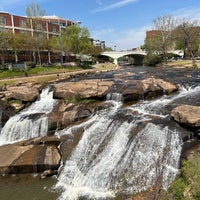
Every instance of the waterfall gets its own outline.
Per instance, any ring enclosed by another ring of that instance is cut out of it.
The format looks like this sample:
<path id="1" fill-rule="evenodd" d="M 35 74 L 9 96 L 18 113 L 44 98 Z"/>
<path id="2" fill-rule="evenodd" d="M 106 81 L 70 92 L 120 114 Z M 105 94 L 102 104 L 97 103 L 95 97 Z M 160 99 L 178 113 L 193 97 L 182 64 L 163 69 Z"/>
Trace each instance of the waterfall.
<path id="1" fill-rule="evenodd" d="M 56 102 L 53 98 L 53 92 L 50 87 L 45 87 L 47 88 L 43 89 L 40 95 L 40 98 L 30 106 L 14 116 L 9 119 L 2 129 L 0 135 L 0 143 L 1 145 L 7 143 L 14 142 L 31 138 L 40 136 L 44 136 L 47 134 L 48 128 L 48 114 L 52 109 Z"/>
<path id="2" fill-rule="evenodd" d="M 132 106 L 129 108 L 144 114 L 149 114 L 161 117 L 161 118 L 165 118 L 169 113 L 169 110 L 165 107 L 174 104 L 176 104 L 177 105 L 182 103 L 187 104 L 186 102 L 190 100 L 188 99 L 194 98 L 194 97 L 199 95 L 200 91 L 200 86 L 195 87 L 187 86 L 185 87 L 181 85 L 180 86 L 178 94 L 174 94 L 174 95 L 160 97 L 160 98 L 149 101 L 145 101 Z M 198 96 L 197 99 L 199 98 Z"/>
<path id="3" fill-rule="evenodd" d="M 122 102 L 122 94 L 120 93 L 108 93 L 106 97 L 106 99 L 107 101 L 112 100 L 118 102 Z"/>
<path id="4" fill-rule="evenodd" d="M 0 108 L 0 132 L 2 128 L 2 110 Z"/>
<path id="5" fill-rule="evenodd" d="M 115 197 L 117 192 L 124 191 L 129 194 L 143 190 L 154 184 L 158 176 L 157 172 L 162 172 L 163 182 L 163 186 L 165 189 L 174 178 L 178 171 L 179 159 L 181 151 L 181 140 L 178 131 L 172 131 L 167 127 L 162 127 L 149 122 L 149 119 L 141 115 L 129 114 L 128 109 L 119 107 L 103 114 L 95 115 L 88 121 L 78 126 L 82 126 L 84 130 L 83 136 L 70 157 L 64 165 L 64 168 L 59 177 L 55 187 L 62 188 L 61 200 L 76 200 L 80 198 L 95 199 L 107 199 Z M 77 127 L 75 127 L 62 131 L 61 134 L 73 134 L 72 129 Z"/>

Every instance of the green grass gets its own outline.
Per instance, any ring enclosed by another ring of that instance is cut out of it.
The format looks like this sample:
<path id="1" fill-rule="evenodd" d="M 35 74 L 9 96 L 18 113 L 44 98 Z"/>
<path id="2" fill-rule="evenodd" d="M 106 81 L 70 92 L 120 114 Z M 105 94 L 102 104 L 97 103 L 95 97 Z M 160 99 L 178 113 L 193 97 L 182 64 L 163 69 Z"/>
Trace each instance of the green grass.
<path id="1" fill-rule="evenodd" d="M 5 71 L 0 71 L 0 77 L 1 79 L 6 78 L 10 78 L 23 76 L 26 74 L 22 71 L 15 71 L 3 70 Z"/>
<path id="2" fill-rule="evenodd" d="M 82 98 L 80 94 L 76 94 L 67 98 L 65 98 L 65 102 L 68 103 L 92 103 L 98 101 L 94 99 L 86 99 Z"/>
<path id="3" fill-rule="evenodd" d="M 39 67 L 31 68 L 28 72 L 28 74 L 33 75 L 38 75 L 47 74 L 58 73 L 67 72 L 81 70 L 83 69 L 77 66 L 62 67 L 60 66 L 49 66 L 51 67 L 46 66 L 44 67 Z"/>
<path id="4" fill-rule="evenodd" d="M 182 167 L 180 171 L 181 172 L 179 177 L 172 183 L 170 187 L 170 191 L 172 192 L 174 198 L 172 199 L 182 200 L 180 199 L 187 200 L 199 200 L 200 198 L 200 158 L 198 153 L 191 155 L 189 160 L 185 161 L 182 162 Z"/>
<path id="5" fill-rule="evenodd" d="M 175 66 L 179 67 L 177 66 L 182 67 L 193 67 L 192 62 L 191 60 L 178 60 L 174 61 L 171 61 L 166 64 L 162 64 L 168 66 L 172 66 L 177 67 Z M 200 68 L 200 62 L 198 61 L 196 61 L 196 64 L 197 68 Z"/>
<path id="6" fill-rule="evenodd" d="M 51 74 L 56 73 L 69 72 L 73 71 L 82 70 L 82 68 L 75 66 L 66 67 L 56 66 L 46 66 L 42 67 L 38 67 L 32 68 L 26 71 L 24 70 L 19 70 L 15 69 L 11 71 L 12 70 L 1 70 L 0 73 L 0 79 L 10 78 L 19 77 L 23 77 L 27 75 L 38 75 Z"/>

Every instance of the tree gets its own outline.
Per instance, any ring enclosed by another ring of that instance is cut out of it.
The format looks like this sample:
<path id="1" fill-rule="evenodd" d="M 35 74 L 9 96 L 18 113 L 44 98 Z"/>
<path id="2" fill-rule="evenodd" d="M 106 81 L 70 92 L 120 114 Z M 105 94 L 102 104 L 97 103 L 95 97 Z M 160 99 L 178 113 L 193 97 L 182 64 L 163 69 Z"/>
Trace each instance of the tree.
<path id="1" fill-rule="evenodd" d="M 67 27 L 65 31 L 62 34 L 62 38 L 63 36 L 66 42 L 66 46 L 69 52 L 71 52 L 75 54 L 86 54 L 90 53 L 90 50 L 92 46 L 90 39 L 90 35 L 89 30 L 85 27 L 80 27 L 80 25 L 76 25 L 68 27 Z"/>
<path id="2" fill-rule="evenodd" d="M 26 8 L 26 13 L 28 17 L 27 24 L 32 30 L 32 37 L 33 37 L 31 41 L 29 42 L 33 43 L 31 45 L 33 48 L 33 55 L 35 58 L 35 51 L 37 51 L 38 55 L 39 64 L 40 66 L 42 65 L 41 60 L 40 50 L 43 48 L 43 41 L 45 37 L 45 35 L 41 32 L 43 32 L 43 28 L 44 26 L 42 22 L 42 16 L 44 16 L 45 12 L 43 9 L 42 11 L 40 7 L 38 4 L 32 3 Z M 36 57 L 35 60 L 36 62 Z"/>
<path id="3" fill-rule="evenodd" d="M 93 59 L 94 63 L 95 62 L 99 59 L 98 58 L 100 55 L 102 51 L 102 48 L 99 46 L 95 46 L 93 45 L 90 50 L 90 55 L 92 55 Z"/>
<path id="4" fill-rule="evenodd" d="M 30 39 L 31 41 L 30 35 L 29 38 L 27 34 L 18 33 L 18 34 L 13 35 L 14 38 L 12 43 L 11 45 L 13 52 L 14 50 L 15 59 L 15 63 L 18 63 L 18 53 L 21 51 L 28 51 L 26 50 L 30 49 L 29 44 L 28 46 Z"/>
<path id="5" fill-rule="evenodd" d="M 4 64 L 5 60 L 4 58 L 5 54 L 6 51 L 11 50 L 12 46 L 11 48 L 11 45 L 14 39 L 14 37 L 13 33 L 9 30 L 4 29 L 0 31 L 0 52 L 1 52 L 0 54 L 1 64 Z"/>
<path id="6" fill-rule="evenodd" d="M 167 16 L 159 17 L 153 21 L 154 25 L 154 33 L 151 37 L 147 38 L 146 38 L 144 47 L 149 55 L 162 55 L 163 59 L 166 64 L 167 60 L 167 52 L 173 48 L 173 31 L 176 25 L 176 21 L 172 16 L 168 15 Z"/>
<path id="7" fill-rule="evenodd" d="M 60 52 L 61 56 L 61 64 L 63 64 L 63 53 L 66 53 L 68 50 L 69 52 L 66 40 L 65 31 L 62 31 L 60 36 L 50 38 L 49 43 L 49 47 L 55 52 Z"/>
<path id="8" fill-rule="evenodd" d="M 188 53 L 192 61 L 193 67 L 197 66 L 196 65 L 195 60 L 195 54 L 197 54 L 199 48 L 200 34 L 200 27 L 196 24 L 198 24 L 197 21 L 191 21 L 187 20 L 183 19 L 185 20 L 180 20 L 179 24 L 176 29 L 175 32 L 176 38 L 176 42 L 177 48 L 182 49 L 183 49 L 184 53 L 184 57 L 187 57 Z"/>

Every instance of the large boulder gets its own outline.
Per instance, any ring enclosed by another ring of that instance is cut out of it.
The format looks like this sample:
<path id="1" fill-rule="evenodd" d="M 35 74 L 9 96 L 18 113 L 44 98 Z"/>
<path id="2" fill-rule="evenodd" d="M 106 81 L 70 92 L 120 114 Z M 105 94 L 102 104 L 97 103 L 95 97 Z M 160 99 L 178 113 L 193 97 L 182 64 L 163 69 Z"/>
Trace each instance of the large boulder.
<path id="1" fill-rule="evenodd" d="M 15 113 L 15 108 L 6 101 L 2 100 L 0 100 L 0 111 L 1 115 L 0 124 L 1 125 L 3 126 L 8 120 L 8 119 L 14 115 Z"/>
<path id="2" fill-rule="evenodd" d="M 142 81 L 144 91 L 146 92 L 147 89 L 147 92 L 150 86 L 150 88 L 152 87 L 156 88 L 157 91 L 162 91 L 164 95 L 165 94 L 168 94 L 178 91 L 178 87 L 175 85 L 169 82 L 165 81 L 162 79 L 156 79 L 152 77 L 150 78 L 148 78 Z"/>
<path id="3" fill-rule="evenodd" d="M 28 84 L 29 85 L 23 85 L 8 87 L 6 91 L 5 92 L 5 97 L 8 99 L 14 99 L 26 102 L 31 102 L 35 101 L 38 97 L 40 92 L 39 89 L 39 87 L 37 86 L 32 85 Z"/>
<path id="4" fill-rule="evenodd" d="M 76 103 L 78 104 L 71 103 L 67 103 L 63 100 L 58 100 L 58 102 L 49 115 L 49 119 L 48 117 L 49 123 L 49 131 L 53 133 L 57 129 L 61 129 L 67 127 L 67 126 L 72 124 L 77 121 L 82 120 L 90 116 L 93 112 L 94 108 L 96 105 L 96 103 Z"/>
<path id="5" fill-rule="evenodd" d="M 60 148 L 62 155 L 62 159 L 64 162 L 68 159 L 70 158 L 71 154 L 82 137 L 82 136 L 84 132 L 84 128 L 82 127 L 78 127 L 74 129 L 73 128 L 71 134 L 65 134 L 60 137 L 61 142 L 60 147 Z"/>
<path id="6" fill-rule="evenodd" d="M 141 82 L 141 81 L 132 80 L 130 81 L 125 81 L 123 84 L 122 88 L 120 89 L 120 93 L 122 93 L 122 98 L 125 102 L 134 100 L 138 100 L 143 98 L 143 88 Z"/>
<path id="7" fill-rule="evenodd" d="M 27 141 L 19 142 L 17 143 L 0 146 L 0 174 L 13 174 L 24 173 L 40 173 L 45 171 L 46 170 L 56 170 L 59 168 L 61 159 L 61 155 L 59 150 L 57 146 L 60 144 L 59 140 L 55 137 L 42 137 L 40 138 L 34 138 Z"/>
<path id="8" fill-rule="evenodd" d="M 182 105 L 175 108 L 171 111 L 171 115 L 174 119 L 176 121 L 180 123 L 184 124 L 188 126 L 195 127 L 200 127 L 200 106 L 183 105 Z"/>
<path id="9" fill-rule="evenodd" d="M 93 79 L 89 80 L 83 80 L 76 82 L 64 82 L 56 84 L 54 88 L 54 97 L 57 98 L 61 98 L 65 99 L 70 98 L 73 96 L 79 95 L 81 99 L 82 98 L 105 98 L 109 89 L 112 87 L 113 83 L 112 81 L 105 81 L 98 79 Z"/>
<path id="10" fill-rule="evenodd" d="M 200 154 L 200 141 L 198 140 L 193 140 L 189 143 L 186 143 L 184 148 L 183 146 L 183 148 L 182 159 L 189 160 L 194 159 L 194 156 L 199 156 Z"/>
<path id="11" fill-rule="evenodd" d="M 143 99 L 147 99 L 159 96 L 165 94 L 169 94 L 178 91 L 178 87 L 175 85 L 171 83 L 165 81 L 161 79 L 156 79 L 152 77 L 153 78 L 150 78 L 142 80 L 133 80 L 125 81 L 119 90 L 122 94 L 124 102 L 129 101 Z"/>

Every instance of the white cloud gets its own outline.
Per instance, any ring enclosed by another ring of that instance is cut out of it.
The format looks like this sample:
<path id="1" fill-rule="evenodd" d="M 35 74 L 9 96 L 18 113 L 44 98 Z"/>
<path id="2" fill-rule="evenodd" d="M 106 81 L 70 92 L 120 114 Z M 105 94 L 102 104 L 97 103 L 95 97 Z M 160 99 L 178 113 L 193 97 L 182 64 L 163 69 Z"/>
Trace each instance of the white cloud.
<path id="1" fill-rule="evenodd" d="M 139 47 L 144 44 L 144 40 L 146 36 L 146 32 L 148 28 L 149 27 L 141 27 L 137 29 L 131 29 L 121 32 L 115 40 L 116 41 L 114 41 L 116 45 L 118 50 L 128 50 L 134 48 Z"/>
<path id="2" fill-rule="evenodd" d="M 182 19 L 188 19 L 199 20 L 200 18 L 200 8 L 197 8 L 192 7 L 188 8 L 184 8 L 176 10 L 175 11 L 171 13 L 174 17 Z"/>
<path id="3" fill-rule="evenodd" d="M 91 34 L 93 38 L 98 39 L 105 38 L 103 37 L 108 36 L 115 33 L 115 29 L 109 28 L 111 29 L 100 29 L 91 31 Z"/>
<path id="4" fill-rule="evenodd" d="M 135 2 L 140 1 L 138 0 L 122 0 L 118 2 L 113 4 L 107 5 L 109 6 L 102 7 L 93 11 L 94 12 L 99 12 L 103 11 L 110 10 L 122 7 Z"/>
<path id="5" fill-rule="evenodd" d="M 111 29 L 107 29 L 92 31 L 91 34 L 93 38 L 101 40 L 105 40 L 106 46 L 109 47 L 113 48 L 116 44 L 116 49 L 119 50 L 128 50 L 134 48 L 139 47 L 144 44 L 144 40 L 146 36 L 146 31 L 150 29 L 150 27 L 146 26 L 145 27 L 141 27 L 137 29 L 131 29 L 119 31 L 120 30 Z"/>

